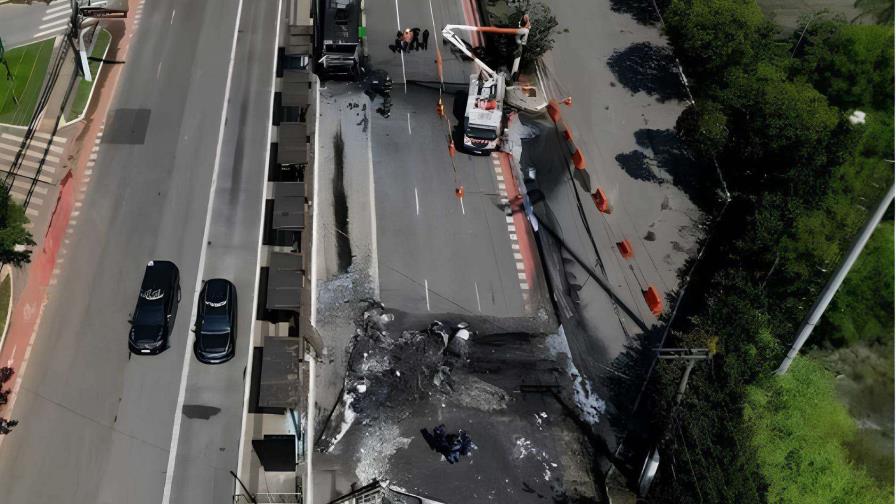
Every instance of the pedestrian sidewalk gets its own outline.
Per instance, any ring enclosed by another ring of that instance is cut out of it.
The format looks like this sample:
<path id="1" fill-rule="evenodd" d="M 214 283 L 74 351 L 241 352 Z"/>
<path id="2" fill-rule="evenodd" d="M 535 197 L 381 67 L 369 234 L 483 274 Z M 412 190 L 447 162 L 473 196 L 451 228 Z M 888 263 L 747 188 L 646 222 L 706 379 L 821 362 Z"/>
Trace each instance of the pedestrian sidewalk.
<path id="1" fill-rule="evenodd" d="M 11 193 L 15 201 L 24 205 L 27 200 L 26 215 L 31 222 L 26 226 L 35 233 L 35 223 L 40 216 L 52 211 L 58 191 L 58 185 L 67 170 L 64 157 L 68 140 L 64 135 L 53 136 L 46 133 L 36 132 L 19 167 L 14 173 L 10 173 L 10 168 L 21 146 L 24 130 L 10 127 L 0 127 L 0 166 L 3 166 L 1 176 L 11 183 Z M 40 160 L 46 150 L 47 154 L 44 164 L 40 166 Z"/>

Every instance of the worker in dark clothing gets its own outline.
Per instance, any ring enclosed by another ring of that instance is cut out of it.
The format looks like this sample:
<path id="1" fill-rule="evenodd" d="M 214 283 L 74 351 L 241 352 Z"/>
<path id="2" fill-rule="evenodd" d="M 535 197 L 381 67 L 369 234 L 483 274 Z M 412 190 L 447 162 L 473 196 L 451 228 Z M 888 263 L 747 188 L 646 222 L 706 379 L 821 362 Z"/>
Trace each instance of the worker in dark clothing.
<path id="1" fill-rule="evenodd" d="M 418 51 L 420 50 L 420 42 L 419 35 L 420 37 L 421 28 L 415 27 L 411 30 L 412 32 L 411 49 Z"/>
<path id="2" fill-rule="evenodd" d="M 400 52 L 402 49 L 402 31 L 397 31 L 393 45 L 389 45 L 388 48 L 394 53 Z"/>
<path id="3" fill-rule="evenodd" d="M 411 29 L 405 29 L 402 35 L 402 39 L 401 46 L 403 51 L 407 53 L 411 48 L 412 39 L 413 37 Z"/>
<path id="4" fill-rule="evenodd" d="M 422 33 L 422 49 L 424 50 L 428 50 L 428 42 L 430 34 L 429 30 L 425 29 Z"/>

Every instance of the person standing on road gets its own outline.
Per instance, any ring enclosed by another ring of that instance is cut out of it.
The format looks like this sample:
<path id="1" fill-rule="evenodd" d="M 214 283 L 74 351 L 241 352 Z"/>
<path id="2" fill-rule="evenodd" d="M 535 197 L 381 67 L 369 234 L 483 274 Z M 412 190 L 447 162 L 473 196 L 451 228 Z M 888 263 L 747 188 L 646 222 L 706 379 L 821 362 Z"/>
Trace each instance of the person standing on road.
<path id="1" fill-rule="evenodd" d="M 425 29 L 422 33 L 422 49 L 424 50 L 428 50 L 428 42 L 430 34 L 429 30 Z"/>
<path id="2" fill-rule="evenodd" d="M 420 45 L 421 45 L 419 37 L 420 36 L 421 28 L 415 27 L 411 29 L 412 33 L 411 48 L 416 51 L 420 51 Z"/>
<path id="3" fill-rule="evenodd" d="M 402 47 L 402 31 L 397 31 L 393 45 L 388 46 L 390 50 L 394 53 L 401 51 Z"/>
<path id="4" fill-rule="evenodd" d="M 402 39 L 401 45 L 402 49 L 406 54 L 410 49 L 413 36 L 410 28 L 404 30 L 401 41 Z"/>

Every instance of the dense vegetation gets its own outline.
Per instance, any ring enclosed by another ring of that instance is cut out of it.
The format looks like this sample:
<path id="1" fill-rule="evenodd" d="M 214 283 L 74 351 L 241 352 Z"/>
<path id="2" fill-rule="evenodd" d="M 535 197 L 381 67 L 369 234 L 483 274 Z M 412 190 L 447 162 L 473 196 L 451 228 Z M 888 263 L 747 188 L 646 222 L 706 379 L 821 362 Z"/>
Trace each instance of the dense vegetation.
<path id="1" fill-rule="evenodd" d="M 733 198 L 720 220 L 689 296 L 697 296 L 674 326 L 672 346 L 713 347 L 717 352 L 710 362 L 696 366 L 682 408 L 673 409 L 672 402 L 683 367 L 661 363 L 650 404 L 661 425 L 669 426 L 661 448 L 665 460 L 651 493 L 652 502 L 815 502 L 824 485 L 839 485 L 846 502 L 876 502 L 883 493 L 844 457 L 841 444 L 851 435 L 841 410 L 825 412 L 811 428 L 807 416 L 831 396 L 827 376 L 804 362 L 784 381 L 770 378 L 819 291 L 892 181 L 893 137 L 893 26 L 853 26 L 840 19 L 817 17 L 802 37 L 799 31 L 782 40 L 752 0 L 672 0 L 664 6 L 665 29 L 691 83 L 696 102 L 680 116 L 676 130 L 707 169 L 704 176 L 718 178 L 713 167 L 716 160 Z M 835 346 L 857 341 L 893 340 L 892 221 L 889 232 L 878 233 L 813 336 L 812 343 Z M 810 436 L 831 434 L 829 446 L 808 447 Z M 856 108 L 867 114 L 864 124 L 852 124 L 848 119 Z M 786 433 L 797 426 L 805 427 L 804 437 L 788 437 Z M 807 467 L 823 462 L 829 469 Z M 825 482 L 814 481 L 824 471 Z"/>
<path id="2" fill-rule="evenodd" d="M 788 374 L 780 378 L 765 377 L 759 386 L 748 387 L 745 419 L 755 432 L 753 440 L 764 478 L 768 484 L 768 501 L 783 504 L 801 504 L 809 502 L 842 502 L 881 503 L 893 500 L 888 491 L 880 489 L 866 473 L 851 463 L 845 447 L 856 437 L 857 426 L 844 407 L 835 396 L 832 374 L 810 359 L 798 358 Z"/>
<path id="3" fill-rule="evenodd" d="M 5 187 L 0 184 L 0 264 L 8 264 L 19 266 L 30 261 L 31 251 L 27 249 L 22 251 L 16 250 L 16 246 L 21 245 L 30 246 L 35 244 L 31 234 L 25 227 L 28 220 L 22 207 L 13 200 Z"/>

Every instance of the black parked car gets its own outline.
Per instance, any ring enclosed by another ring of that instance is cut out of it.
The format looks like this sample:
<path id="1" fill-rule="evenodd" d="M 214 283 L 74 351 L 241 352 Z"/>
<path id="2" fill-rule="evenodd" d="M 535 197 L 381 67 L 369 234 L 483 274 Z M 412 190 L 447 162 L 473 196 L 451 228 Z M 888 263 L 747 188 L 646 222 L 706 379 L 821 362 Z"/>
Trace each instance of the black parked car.
<path id="1" fill-rule="evenodd" d="M 223 279 L 211 279 L 206 282 L 199 296 L 197 307 L 197 319 L 193 329 L 196 334 L 196 339 L 194 345 L 194 353 L 199 361 L 208 364 L 219 364 L 229 360 L 235 355 L 235 342 L 237 319 L 237 305 L 236 288 L 230 281 Z"/>
<path id="2" fill-rule="evenodd" d="M 131 327 L 128 342 L 130 351 L 137 354 L 157 354 L 168 348 L 168 339 L 174 324 L 175 316 L 181 295 L 179 280 L 179 271 L 176 265 L 169 261 L 156 261 L 148 262 L 145 270 L 135 310 L 130 321 Z"/>

